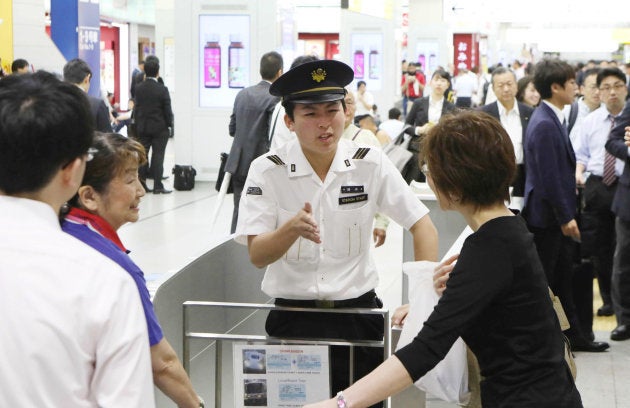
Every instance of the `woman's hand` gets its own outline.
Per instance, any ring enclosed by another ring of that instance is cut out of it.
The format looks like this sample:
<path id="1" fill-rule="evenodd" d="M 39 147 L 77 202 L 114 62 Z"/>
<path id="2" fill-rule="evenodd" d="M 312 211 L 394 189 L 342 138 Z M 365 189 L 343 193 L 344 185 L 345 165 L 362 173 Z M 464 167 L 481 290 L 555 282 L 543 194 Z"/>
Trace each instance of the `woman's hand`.
<path id="1" fill-rule="evenodd" d="M 409 304 L 406 304 L 399 306 L 395 311 L 391 318 L 391 325 L 394 326 L 403 326 L 407 316 L 409 312 Z"/>
<path id="2" fill-rule="evenodd" d="M 453 269 L 455 265 L 455 262 L 458 258 L 459 254 L 455 254 L 450 257 L 436 267 L 434 271 L 433 280 L 434 287 L 437 294 L 441 297 L 446 287 L 446 283 L 450 277 L 450 273 Z"/>

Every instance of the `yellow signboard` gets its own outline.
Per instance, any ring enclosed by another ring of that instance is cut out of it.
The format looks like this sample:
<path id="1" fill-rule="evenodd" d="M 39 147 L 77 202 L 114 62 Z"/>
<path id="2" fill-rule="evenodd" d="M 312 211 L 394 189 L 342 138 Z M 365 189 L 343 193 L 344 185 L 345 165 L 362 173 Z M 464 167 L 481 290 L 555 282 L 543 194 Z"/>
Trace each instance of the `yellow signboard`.
<path id="1" fill-rule="evenodd" d="M 13 38 L 12 15 L 12 0 L 2 0 L 0 3 L 0 56 L 2 68 L 5 73 L 9 73 L 11 64 L 13 60 Z"/>

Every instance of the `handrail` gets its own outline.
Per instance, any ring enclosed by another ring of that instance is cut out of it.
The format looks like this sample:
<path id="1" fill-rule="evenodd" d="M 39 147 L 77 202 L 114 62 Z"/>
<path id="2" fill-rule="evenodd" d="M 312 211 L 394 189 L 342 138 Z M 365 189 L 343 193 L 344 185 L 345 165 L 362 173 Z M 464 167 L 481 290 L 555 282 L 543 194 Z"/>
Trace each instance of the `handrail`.
<path id="1" fill-rule="evenodd" d="M 187 301 L 183 304 L 183 364 L 186 371 L 190 376 L 190 340 L 195 339 L 213 339 L 216 343 L 215 380 L 215 408 L 221 408 L 221 385 L 222 345 L 223 341 L 239 341 L 258 342 L 272 344 L 297 344 L 350 346 L 349 373 L 351 384 L 355 373 L 353 372 L 354 360 L 352 351 L 354 346 L 369 347 L 384 347 L 384 361 L 390 356 L 390 344 L 391 334 L 389 322 L 389 311 L 385 309 L 363 308 L 341 308 L 337 309 L 323 308 L 310 308 L 279 306 L 267 304 L 225 302 L 191 301 Z M 189 309 L 198 308 L 214 308 L 213 307 L 241 309 L 273 310 L 278 311 L 294 311 L 312 313 L 331 313 L 383 315 L 384 319 L 384 336 L 382 341 L 366 340 L 324 339 L 302 338 L 284 338 L 262 335 L 253 335 L 218 333 L 190 331 L 188 313 Z M 384 403 L 384 408 L 388 407 L 387 399 Z"/>

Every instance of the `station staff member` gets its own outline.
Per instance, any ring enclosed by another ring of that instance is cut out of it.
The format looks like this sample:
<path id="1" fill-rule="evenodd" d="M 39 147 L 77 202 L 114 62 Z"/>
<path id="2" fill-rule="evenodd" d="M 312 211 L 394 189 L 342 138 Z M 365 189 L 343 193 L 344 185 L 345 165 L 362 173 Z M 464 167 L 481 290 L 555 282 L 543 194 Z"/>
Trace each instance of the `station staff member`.
<path id="1" fill-rule="evenodd" d="M 438 245 L 437 232 L 428 214 L 428 209 L 418 200 L 393 164 L 380 150 L 341 139 L 344 128 L 344 87 L 353 80 L 353 70 L 345 64 L 331 60 L 320 60 L 301 65 L 283 74 L 270 88 L 270 94 L 281 96 L 286 112 L 284 119 L 287 127 L 298 136 L 279 148 L 260 157 L 252 163 L 244 189 L 245 194 L 240 204 L 236 241 L 247 243 L 251 261 L 255 266 L 267 268 L 261 288 L 281 306 L 344 308 L 362 307 L 374 308 L 383 306 L 374 291 L 378 281 L 378 274 L 370 254 L 372 222 L 376 211 L 387 215 L 413 234 L 415 260 L 436 260 Z M 378 315 L 279 312 L 269 314 L 266 325 L 267 332 L 273 336 L 380 340 L 383 336 L 383 317 Z M 333 347 L 331 351 L 332 390 L 337 390 L 348 384 L 348 356 L 346 347 Z M 355 353 L 355 378 L 359 378 L 382 361 L 382 351 L 376 347 Z"/>

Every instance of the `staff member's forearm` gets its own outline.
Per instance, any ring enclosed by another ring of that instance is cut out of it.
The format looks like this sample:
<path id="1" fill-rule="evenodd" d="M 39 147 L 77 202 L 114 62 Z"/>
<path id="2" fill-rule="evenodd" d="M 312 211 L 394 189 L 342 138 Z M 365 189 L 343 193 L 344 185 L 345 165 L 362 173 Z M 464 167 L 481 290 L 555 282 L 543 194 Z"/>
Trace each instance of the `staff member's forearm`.
<path id="1" fill-rule="evenodd" d="M 409 230 L 413 236 L 414 248 L 414 259 L 417 261 L 425 260 L 432 261 L 438 261 L 438 233 L 428 213 L 415 223 Z"/>
<path id="2" fill-rule="evenodd" d="M 281 258 L 289 249 L 294 242 L 299 238 L 299 234 L 293 231 L 287 223 L 274 231 L 254 236 L 248 236 L 248 247 L 251 262 L 257 267 L 261 268 L 265 267 Z"/>
<path id="3" fill-rule="evenodd" d="M 164 337 L 159 343 L 150 348 L 154 383 L 154 384 L 180 408 L 197 408 L 201 405 L 197 394 L 194 390 L 189 378 L 171 346 Z"/>

